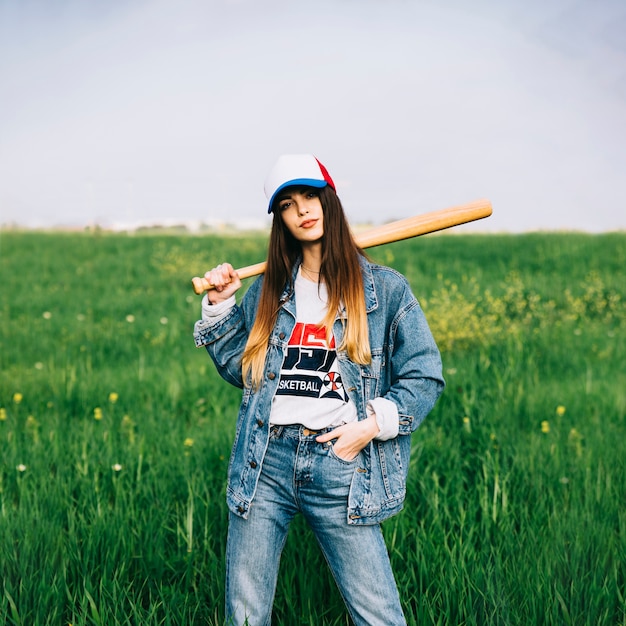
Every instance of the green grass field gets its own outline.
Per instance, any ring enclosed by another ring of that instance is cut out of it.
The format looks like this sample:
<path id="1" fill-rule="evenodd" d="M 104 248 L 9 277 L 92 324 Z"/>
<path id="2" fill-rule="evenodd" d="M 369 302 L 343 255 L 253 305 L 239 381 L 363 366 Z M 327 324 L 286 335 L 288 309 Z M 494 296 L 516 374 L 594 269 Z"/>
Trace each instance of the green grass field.
<path id="1" fill-rule="evenodd" d="M 263 259 L 266 245 L 263 236 L 229 237 L 100 233 L 60 234 L 4 232 L 0 237 L 0 625 L 221 625 L 226 517 L 224 485 L 240 392 L 217 377 L 206 353 L 194 347 L 191 334 L 201 303 L 191 290 L 190 278 L 224 259 L 239 267 Z M 409 624 L 427 625 L 626 625 L 626 234 L 434 235 L 370 250 L 371 258 L 405 272 L 422 304 L 442 351 L 447 390 L 415 436 L 406 509 L 383 526 Z M 297 519 L 284 553 L 275 608 L 275 624 L 347 624 L 344 607 L 307 528 Z"/>

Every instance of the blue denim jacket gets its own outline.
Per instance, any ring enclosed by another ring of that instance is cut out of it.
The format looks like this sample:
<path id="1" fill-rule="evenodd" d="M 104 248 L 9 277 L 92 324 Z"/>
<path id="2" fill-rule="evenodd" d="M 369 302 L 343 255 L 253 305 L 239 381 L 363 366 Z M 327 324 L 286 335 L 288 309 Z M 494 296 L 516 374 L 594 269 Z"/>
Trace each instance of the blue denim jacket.
<path id="1" fill-rule="evenodd" d="M 369 524 L 378 523 L 400 511 L 404 502 L 411 447 L 410 436 L 431 410 L 444 387 L 440 355 L 422 311 L 405 278 L 393 269 L 373 264 L 361 259 L 372 360 L 367 366 L 353 363 L 345 352 L 338 351 L 339 366 L 344 385 L 356 407 L 359 419 L 366 419 L 366 401 L 381 396 L 396 403 L 399 415 L 399 435 L 386 441 L 373 440 L 359 455 L 350 490 L 346 521 L 352 524 Z M 269 438 L 269 418 L 272 400 L 277 390 L 283 358 L 296 319 L 293 288 L 285 287 L 276 324 L 270 336 L 262 384 L 256 392 L 242 383 L 241 358 L 255 316 L 263 278 L 259 277 L 252 285 L 239 304 L 218 322 L 198 321 L 194 328 L 195 344 L 206 347 L 222 378 L 243 390 L 228 473 L 227 502 L 232 512 L 246 518 L 255 492 Z M 339 316 L 334 325 L 336 344 L 340 345 L 343 334 L 343 327 Z"/>

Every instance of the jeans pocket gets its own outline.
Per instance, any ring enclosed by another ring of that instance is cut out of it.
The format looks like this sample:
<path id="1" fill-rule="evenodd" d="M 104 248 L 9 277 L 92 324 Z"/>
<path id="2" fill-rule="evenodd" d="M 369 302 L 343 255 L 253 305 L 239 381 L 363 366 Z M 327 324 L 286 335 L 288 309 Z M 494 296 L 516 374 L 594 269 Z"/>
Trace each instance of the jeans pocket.
<path id="1" fill-rule="evenodd" d="M 359 453 L 352 459 L 346 459 L 340 456 L 335 452 L 334 448 L 334 444 L 329 446 L 329 455 L 336 460 L 342 464 L 351 465 L 356 463 L 359 456 Z"/>

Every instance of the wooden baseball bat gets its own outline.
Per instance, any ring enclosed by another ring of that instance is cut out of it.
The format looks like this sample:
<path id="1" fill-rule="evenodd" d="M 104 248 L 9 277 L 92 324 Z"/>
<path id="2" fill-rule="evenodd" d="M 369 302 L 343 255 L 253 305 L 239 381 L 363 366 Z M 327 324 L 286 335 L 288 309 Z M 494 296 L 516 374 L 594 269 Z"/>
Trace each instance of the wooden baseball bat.
<path id="1" fill-rule="evenodd" d="M 483 199 L 462 205 L 422 214 L 375 227 L 354 236 L 356 242 L 362 249 L 403 240 L 442 230 L 465 223 L 485 218 L 491 215 L 492 207 L 489 200 Z M 267 263 L 262 262 L 235 270 L 241 279 L 263 274 Z M 192 282 L 195 293 L 199 295 L 213 287 L 205 277 L 193 277 Z"/>

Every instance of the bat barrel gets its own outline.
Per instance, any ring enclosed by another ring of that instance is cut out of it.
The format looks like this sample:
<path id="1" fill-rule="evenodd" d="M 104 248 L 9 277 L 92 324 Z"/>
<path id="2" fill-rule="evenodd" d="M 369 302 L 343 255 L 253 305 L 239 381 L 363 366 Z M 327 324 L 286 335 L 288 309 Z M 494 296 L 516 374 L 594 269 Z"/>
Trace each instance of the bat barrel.
<path id="1" fill-rule="evenodd" d="M 483 199 L 466 204 L 414 216 L 386 224 L 358 234 L 355 239 L 360 247 L 367 248 L 410 238 L 442 230 L 465 223 L 485 218 L 491 215 L 492 207 L 489 200 Z"/>

